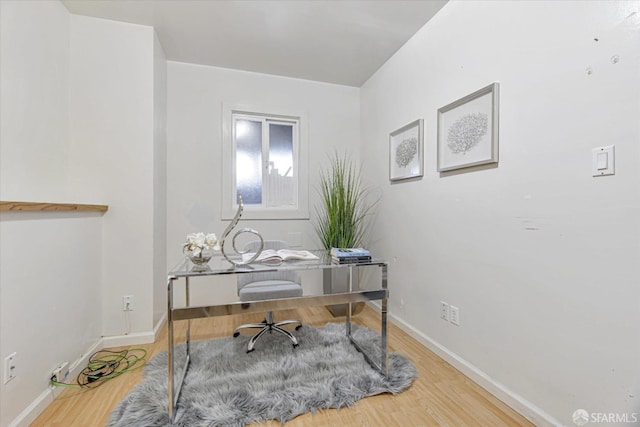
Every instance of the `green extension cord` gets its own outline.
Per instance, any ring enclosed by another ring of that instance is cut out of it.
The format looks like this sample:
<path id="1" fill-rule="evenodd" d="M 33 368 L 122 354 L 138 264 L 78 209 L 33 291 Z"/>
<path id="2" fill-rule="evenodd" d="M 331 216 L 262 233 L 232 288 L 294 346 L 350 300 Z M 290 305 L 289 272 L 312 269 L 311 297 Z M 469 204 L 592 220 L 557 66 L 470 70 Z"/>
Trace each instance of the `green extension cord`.
<path id="1" fill-rule="evenodd" d="M 94 353 L 89 359 L 88 366 L 81 371 L 76 380 L 77 384 L 61 383 L 51 379 L 51 384 L 55 386 L 89 389 L 95 388 L 103 384 L 108 380 L 119 376 L 125 373 L 141 368 L 146 362 L 146 357 L 147 351 L 140 348 L 133 348 L 128 350 L 116 351 L 101 350 Z M 141 356 L 132 352 L 142 352 Z"/>

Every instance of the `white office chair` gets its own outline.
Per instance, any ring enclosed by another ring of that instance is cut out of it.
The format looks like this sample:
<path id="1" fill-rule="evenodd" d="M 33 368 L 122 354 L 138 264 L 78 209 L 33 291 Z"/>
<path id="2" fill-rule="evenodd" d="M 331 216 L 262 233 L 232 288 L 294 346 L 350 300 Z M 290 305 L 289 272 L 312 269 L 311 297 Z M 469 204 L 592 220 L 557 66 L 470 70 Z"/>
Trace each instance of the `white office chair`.
<path id="1" fill-rule="evenodd" d="M 303 294 L 299 275 L 294 271 L 277 271 L 273 272 L 266 272 L 242 274 L 237 275 L 238 293 L 241 301 L 254 301 L 281 298 L 298 297 Z M 302 325 L 299 320 L 288 320 L 273 322 L 273 312 L 269 310 L 264 321 L 259 323 L 245 324 L 238 326 L 234 331 L 233 336 L 236 337 L 240 334 L 240 330 L 246 328 L 256 328 L 260 329 L 249 341 L 246 353 L 253 352 L 256 341 L 267 332 L 276 331 L 288 337 L 292 342 L 294 348 L 298 346 L 298 342 L 295 336 L 288 330 L 281 327 L 290 324 L 297 324 L 295 329 L 298 330 Z M 278 240 L 264 240 L 264 249 L 283 249 L 289 247 L 286 242 Z M 245 245 L 245 250 L 253 252 L 257 251 L 261 245 L 258 240 Z"/>

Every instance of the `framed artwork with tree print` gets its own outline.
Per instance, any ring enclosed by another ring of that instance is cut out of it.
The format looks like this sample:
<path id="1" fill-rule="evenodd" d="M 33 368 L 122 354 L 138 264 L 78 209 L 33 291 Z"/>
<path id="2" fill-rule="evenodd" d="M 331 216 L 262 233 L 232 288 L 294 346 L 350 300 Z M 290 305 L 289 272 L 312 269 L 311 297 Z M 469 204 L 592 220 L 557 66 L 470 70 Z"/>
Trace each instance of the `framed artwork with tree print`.
<path id="1" fill-rule="evenodd" d="M 499 83 L 495 82 L 475 92 L 438 109 L 438 136 L 437 140 L 438 158 L 438 171 L 441 172 L 498 162 L 499 98 Z"/>
<path id="2" fill-rule="evenodd" d="M 391 133 L 389 142 L 390 148 L 389 180 L 395 181 L 419 177 L 423 176 L 423 119 L 418 119 Z"/>

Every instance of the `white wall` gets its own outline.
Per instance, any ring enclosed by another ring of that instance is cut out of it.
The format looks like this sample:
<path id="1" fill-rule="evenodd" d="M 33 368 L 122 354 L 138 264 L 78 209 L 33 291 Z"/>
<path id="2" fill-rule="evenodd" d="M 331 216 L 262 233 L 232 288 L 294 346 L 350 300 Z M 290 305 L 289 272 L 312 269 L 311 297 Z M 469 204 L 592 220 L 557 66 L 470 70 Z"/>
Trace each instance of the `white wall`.
<path id="1" fill-rule="evenodd" d="M 6 426 L 34 401 L 53 398 L 45 392 L 51 372 L 62 360 L 74 361 L 99 340 L 102 328 L 100 298 L 102 243 L 102 215 L 95 213 L 23 213 L 3 212 L 0 217 L 0 360 L 16 351 L 17 377 L 7 384 L 0 383 L 0 426 Z M 69 134 L 69 14 L 61 3 L 48 1 L 12 2 L 2 1 L 0 5 L 0 183 L 0 199 L 22 201 L 87 202 L 70 191 Z"/>
<path id="2" fill-rule="evenodd" d="M 316 201 L 317 169 L 334 147 L 350 150 L 363 160 L 365 179 L 383 189 L 374 251 L 390 261 L 391 313 L 457 364 L 485 375 L 487 382 L 504 389 L 541 424 L 547 421 L 571 425 L 571 415 L 576 408 L 606 412 L 639 411 L 640 301 L 640 215 L 640 164 L 639 2 L 451 2 L 360 89 L 223 69 L 170 62 L 164 77 L 162 52 L 151 28 L 69 15 L 59 2 L 1 2 L 0 72 L 2 93 L 0 117 L 0 199 L 109 203 L 108 214 L 2 214 L 0 222 L 0 358 L 18 351 L 19 377 L 0 388 L 0 425 L 6 425 L 44 390 L 50 370 L 61 360 L 75 360 L 100 334 L 121 335 L 130 327 L 121 309 L 122 295 L 134 294 L 136 307 L 129 320 L 131 332 L 151 331 L 164 306 L 164 250 L 169 268 L 179 260 L 184 235 L 193 231 L 222 232 L 227 223 L 220 220 L 221 102 L 305 108 L 310 120 L 310 213 Z M 440 175 L 436 173 L 436 109 L 495 80 L 501 81 L 500 166 Z M 388 184 L 388 133 L 419 117 L 425 118 L 425 177 L 418 181 Z M 269 236 L 287 238 L 288 231 L 303 233 L 302 246 L 318 245 L 310 221 L 242 221 Z M 617 174 L 597 179 L 590 176 L 591 148 L 616 143 Z M 457 328 L 438 319 L 440 299 L 460 307 L 461 325 Z M 38 262 L 27 259 L 32 241 L 38 242 Z M 168 123 L 165 153 L 163 123 Z"/>
<path id="3" fill-rule="evenodd" d="M 484 383 L 511 390 L 511 403 L 534 414 L 539 406 L 536 422 L 573 425 L 571 414 L 580 407 L 590 412 L 639 412 L 640 340 L 640 152 L 640 2 L 523 2 L 461 1 L 449 3 L 361 88 L 362 157 L 367 177 L 382 187 L 384 192 L 379 215 L 385 226 L 375 228 L 379 242 L 374 251 L 393 261 L 390 267 L 391 313 L 432 346 L 468 371 L 487 376 Z M 500 81 L 500 165 L 444 174 L 436 173 L 436 143 L 437 109 L 494 81 Z M 388 180 L 388 133 L 418 118 L 425 118 L 425 176 L 419 180 L 391 185 Z M 616 145 L 616 176 L 591 177 L 591 148 L 610 144 Z M 459 306 L 461 323 L 459 328 L 438 318 L 440 300 Z M 619 54 L 618 64 L 610 59 Z"/>
<path id="4" fill-rule="evenodd" d="M 197 231 L 214 232 L 220 237 L 229 221 L 221 221 L 221 207 L 222 130 L 221 123 L 223 102 L 280 108 L 307 113 L 309 120 L 309 186 L 310 212 L 313 218 L 319 167 L 327 161 L 327 154 L 333 150 L 350 151 L 357 160 L 359 139 L 359 89 L 350 87 L 254 73 L 168 61 L 168 72 L 168 239 L 168 267 L 173 267 L 182 257 L 182 247 L 186 234 Z M 311 248 L 320 246 L 309 220 L 263 221 L 242 220 L 241 225 L 258 229 L 265 238 L 281 238 L 288 240 L 288 232 L 302 232 L 302 246 Z"/>
<path id="5" fill-rule="evenodd" d="M 67 162 L 69 125 L 67 104 L 68 100 L 69 28 L 69 14 L 59 2 L 13 2 L 1 2 L 2 36 L 1 67 L 2 101 L 2 142 L 0 154 L 0 191 L 6 200 L 17 197 L 40 200 L 47 200 L 54 195 L 60 201 L 66 201 Z"/>
<path id="6" fill-rule="evenodd" d="M 167 252 L 167 243 L 166 239 L 167 225 L 166 217 L 167 213 L 167 177 L 166 173 L 167 153 L 167 65 L 165 53 L 154 31 L 154 87 L 153 91 L 154 99 L 154 128 L 153 173 L 154 184 L 153 189 L 153 214 L 154 218 L 153 235 L 154 255 L 153 290 L 153 326 L 157 325 L 167 310 L 166 302 Z"/>
<path id="7" fill-rule="evenodd" d="M 153 340 L 153 327 L 163 314 L 166 273 L 166 59 L 152 28 L 70 15 L 60 2 L 44 1 L 20 2 L 1 2 L 1 96 L 0 199 L 5 200 L 109 204 L 108 213 L 1 213 L 0 274 L 0 357 L 17 352 L 18 375 L 10 384 L 0 386 L 0 425 L 28 424 L 53 396 L 47 386 L 52 370 L 62 361 L 85 363 L 82 359 L 102 344 L 101 336 L 116 336 L 138 332 L 137 342 Z M 122 295 L 134 295 L 134 310 L 128 319 L 122 309 Z"/>
<path id="8" fill-rule="evenodd" d="M 162 161 L 162 133 L 156 132 L 156 147 L 154 144 L 154 28 L 76 15 L 71 15 L 71 84 L 70 107 L 72 148 L 70 152 L 74 178 L 71 185 L 75 193 L 88 200 L 110 204 L 110 211 L 104 218 L 102 294 L 95 297 L 103 304 L 103 335 L 121 335 L 132 332 L 149 332 L 153 327 L 154 253 L 154 179 L 162 180 L 162 172 L 157 171 Z M 134 311 L 126 313 L 122 311 L 122 299 L 124 295 L 134 295 Z M 161 215 L 156 223 L 162 223 Z"/>

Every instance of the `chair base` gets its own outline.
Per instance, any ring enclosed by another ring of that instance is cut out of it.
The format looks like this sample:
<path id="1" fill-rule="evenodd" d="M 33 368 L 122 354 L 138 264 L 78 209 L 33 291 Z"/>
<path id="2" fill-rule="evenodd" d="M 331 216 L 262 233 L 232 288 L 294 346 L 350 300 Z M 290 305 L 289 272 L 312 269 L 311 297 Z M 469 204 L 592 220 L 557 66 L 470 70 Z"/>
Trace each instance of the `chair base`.
<path id="1" fill-rule="evenodd" d="M 298 346 L 298 339 L 289 331 L 280 326 L 298 324 L 296 327 L 296 331 L 302 327 L 302 323 L 298 320 L 283 320 L 279 322 L 273 322 L 273 313 L 269 312 L 266 319 L 259 323 L 246 323 L 248 324 L 238 326 L 233 332 L 233 336 L 234 338 L 240 335 L 240 329 L 252 328 L 255 329 L 261 329 L 255 335 L 251 337 L 247 346 L 247 353 L 251 353 L 254 349 L 254 347 L 259 338 L 268 332 L 276 331 L 289 338 L 293 344 L 294 348 Z"/>
<path id="2" fill-rule="evenodd" d="M 247 353 L 253 352 L 256 341 L 267 332 L 276 331 L 288 337 L 292 342 L 294 348 L 298 346 L 298 342 L 295 336 L 289 331 L 281 327 L 282 326 L 292 324 L 298 324 L 295 329 L 298 330 L 302 325 L 300 321 L 296 320 L 287 320 L 275 322 L 273 320 L 273 316 L 272 312 L 269 312 L 266 319 L 262 322 L 258 323 L 244 324 L 235 328 L 233 335 L 234 338 L 240 335 L 240 329 L 251 328 L 261 329 L 248 341 Z"/>

